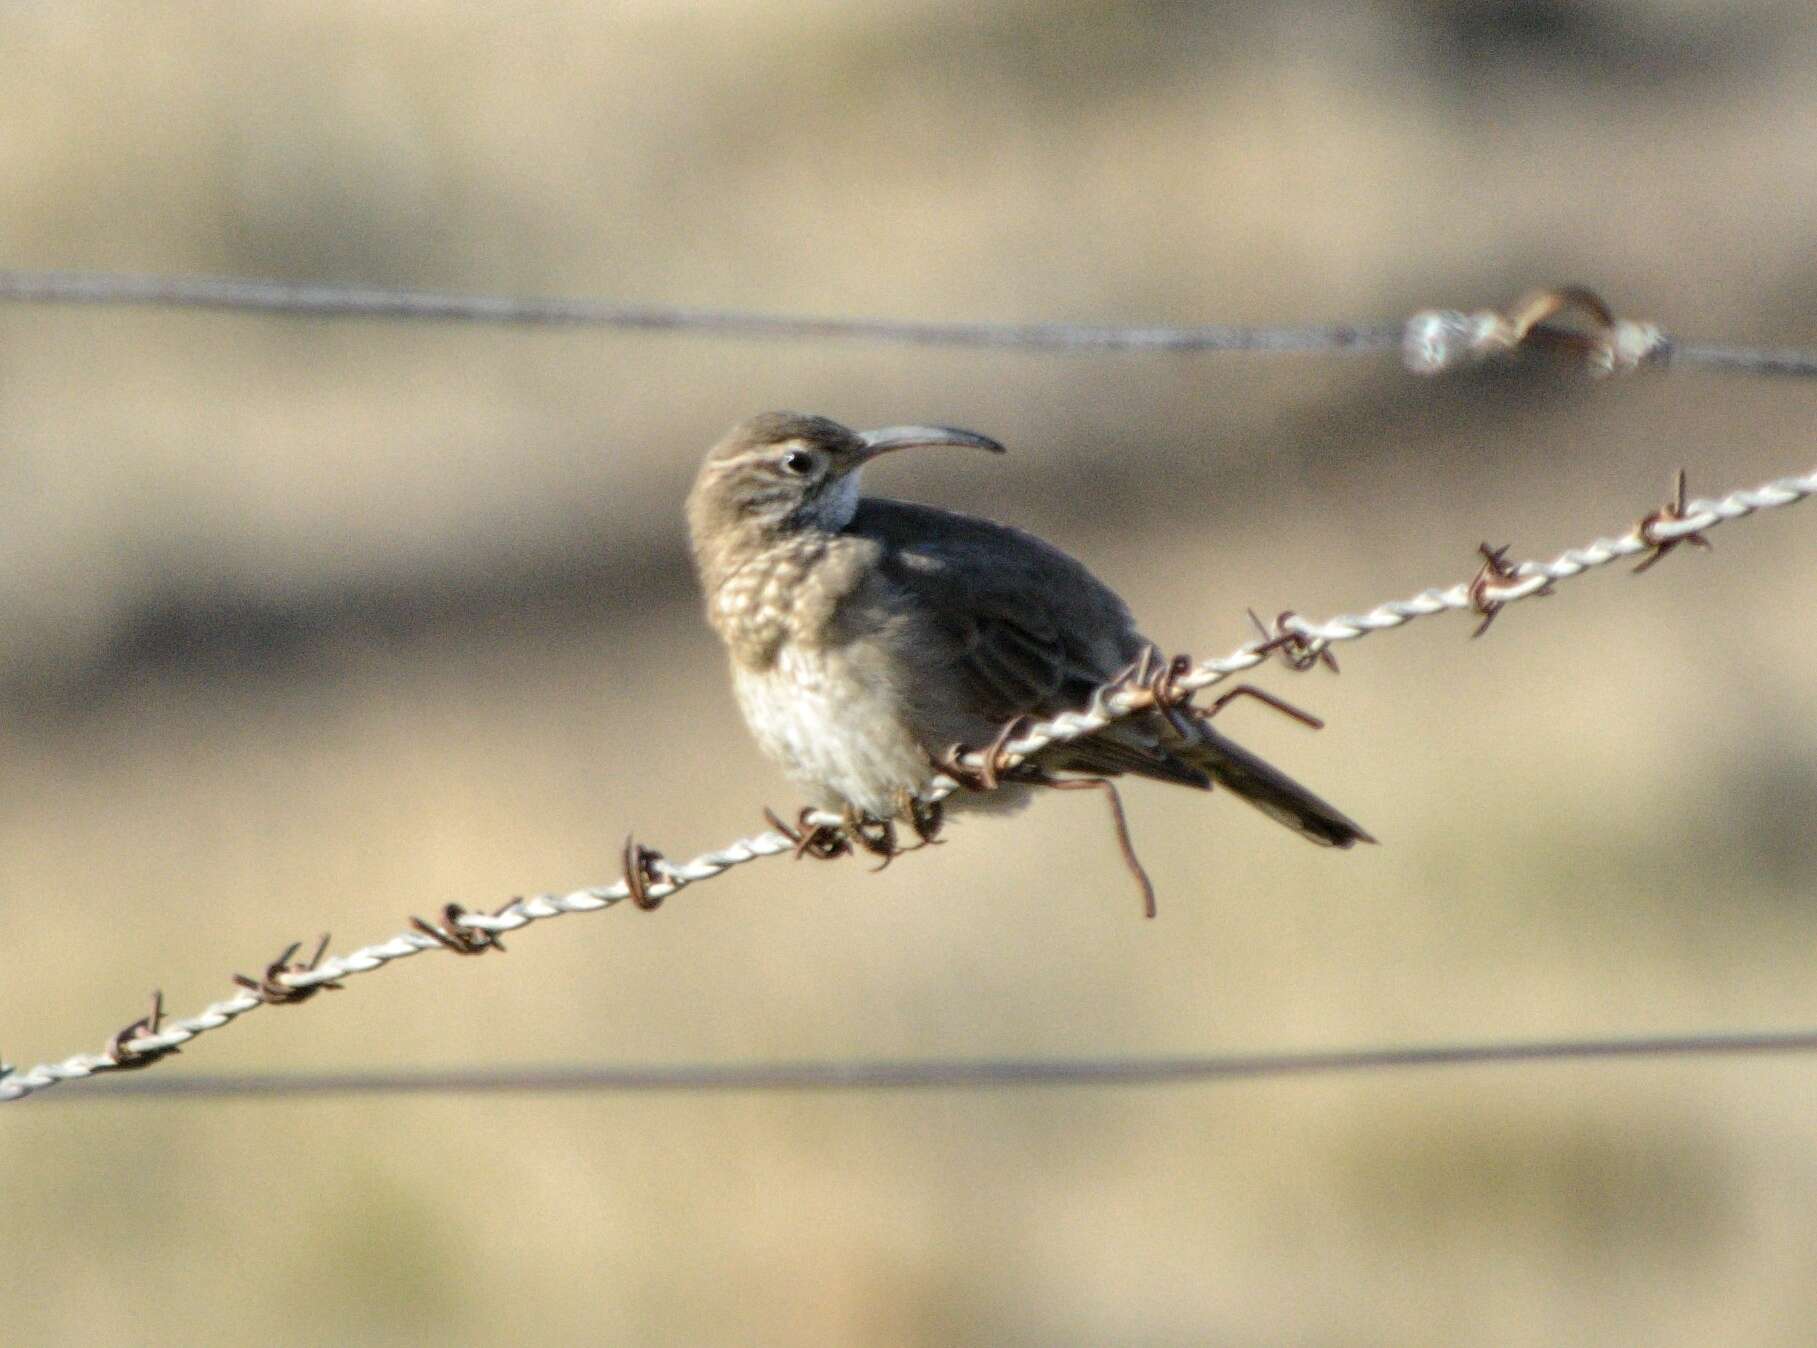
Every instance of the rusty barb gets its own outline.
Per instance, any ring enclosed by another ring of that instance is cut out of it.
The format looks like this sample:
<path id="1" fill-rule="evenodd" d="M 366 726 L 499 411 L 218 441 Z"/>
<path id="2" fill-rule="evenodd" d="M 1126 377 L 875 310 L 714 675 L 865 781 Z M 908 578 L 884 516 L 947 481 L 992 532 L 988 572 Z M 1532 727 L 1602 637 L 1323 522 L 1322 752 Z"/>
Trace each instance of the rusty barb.
<path id="1" fill-rule="evenodd" d="M 330 938 L 328 933 L 323 933 L 312 955 L 307 961 L 295 962 L 293 958 L 302 946 L 302 942 L 293 942 L 283 950 L 277 958 L 266 966 L 263 976 L 258 978 L 236 973 L 231 977 L 234 983 L 255 995 L 266 1005 L 296 1004 L 308 1000 L 321 990 L 342 990 L 344 984 L 330 980 L 295 987 L 283 981 L 285 975 L 311 973 L 318 967 L 326 952 Z"/>
<path id="2" fill-rule="evenodd" d="M 633 836 L 628 835 L 623 848 L 623 881 L 628 895 L 635 907 L 644 912 L 654 911 L 661 906 L 666 896 L 650 893 L 650 885 L 666 882 L 668 878 L 664 871 L 666 860 L 660 852 L 637 842 Z"/>
<path id="3" fill-rule="evenodd" d="M 1672 342 L 1657 324 L 1618 318 L 1598 293 L 1582 285 L 1566 285 L 1533 290 L 1505 310 L 1490 309 L 1470 313 L 1448 310 L 1426 310 L 1412 316 L 1404 330 L 1402 352 L 1404 365 L 1415 374 L 1434 375 L 1528 350 L 1541 350 L 1578 359 L 1591 374 L 1602 376 L 1631 372 L 1644 366 L 1665 364 L 1671 356 Z"/>
<path id="4" fill-rule="evenodd" d="M 176 1045 L 159 1046 L 146 1049 L 135 1049 L 129 1046 L 133 1040 L 143 1036 L 154 1036 L 160 1033 L 164 1014 L 161 990 L 154 990 L 151 995 L 150 1008 L 147 1015 L 128 1024 L 110 1037 L 104 1054 L 115 1069 L 134 1070 L 146 1067 L 180 1051 Z"/>
<path id="5" fill-rule="evenodd" d="M 1255 649 L 1258 655 L 1278 654 L 1289 668 L 1296 672 L 1306 672 L 1323 664 L 1334 674 L 1341 673 L 1335 654 L 1328 643 L 1311 637 L 1291 625 L 1300 615 L 1295 610 L 1284 610 L 1278 614 L 1272 625 L 1264 624 L 1253 608 L 1245 610 L 1263 640 Z"/>
<path id="6" fill-rule="evenodd" d="M 457 903 L 447 903 L 442 910 L 442 924 L 438 926 L 414 915 L 410 921 L 414 929 L 454 953 L 469 956 L 480 955 L 492 950 L 506 951 L 498 933 L 465 925 L 459 920 L 473 911 Z M 489 916 L 500 916 L 516 903 L 514 899 Z"/>
<path id="7" fill-rule="evenodd" d="M 1237 684 L 1202 708 L 1192 702 L 1195 690 L 1183 682 L 1196 669 L 1191 655 L 1181 654 L 1163 661 L 1154 647 L 1147 647 L 1137 661 L 1107 686 L 1107 693 L 1138 691 L 1146 693 L 1154 708 L 1183 740 L 1192 737 L 1195 723 L 1207 723 L 1237 698 L 1249 697 L 1313 729 L 1323 728 L 1323 720 L 1252 684 Z M 1102 777 L 1047 778 L 1042 784 L 1058 790 L 1097 789 L 1105 794 L 1122 857 L 1141 893 L 1145 918 L 1157 917 L 1155 889 L 1136 852 L 1119 792 L 1113 780 Z M 1298 637 L 1301 651 L 1311 656 L 1307 669 L 1320 660 L 1304 637 L 1294 633 L 1283 635 L 1281 649 L 1287 649 L 1290 637 Z"/>
<path id="8" fill-rule="evenodd" d="M 964 745 L 953 745 L 935 759 L 935 766 L 965 789 L 984 793 L 1010 783 L 1060 790 L 1098 789 L 1106 798 L 1122 857 L 1141 893 L 1146 918 L 1156 917 L 1155 889 L 1135 849 L 1121 797 L 1114 780 L 1103 776 L 1057 776 L 1010 749 L 1033 722 L 1027 715 L 1006 722 L 989 745 L 977 752 L 978 767 L 966 762 L 971 753 Z M 1205 706 L 1195 705 L 1189 679 L 1196 667 L 1192 657 L 1183 653 L 1168 660 L 1152 645 L 1100 689 L 1099 698 L 1115 698 L 1132 712 L 1146 710 L 1163 718 L 1180 739 L 1192 739 L 1198 725 L 1209 721 L 1236 699 L 1249 697 L 1315 730 L 1324 727 L 1322 719 L 1250 683 L 1237 684 Z M 1297 669 L 1308 669 L 1324 662 L 1326 653 L 1300 633 L 1284 630 L 1277 639 L 1265 632 L 1264 650 L 1277 643 Z M 1282 614 L 1277 626 L 1293 615 Z"/>
<path id="9" fill-rule="evenodd" d="M 1105 686 L 1104 695 L 1137 693 L 1146 697 L 1149 706 L 1167 719 L 1174 730 L 1184 738 L 1192 735 L 1191 721 L 1209 721 L 1234 700 L 1247 696 L 1315 730 L 1325 725 L 1320 718 L 1251 683 L 1237 684 L 1203 707 L 1192 704 L 1196 690 L 1187 683 L 1196 667 L 1191 655 L 1183 654 L 1164 661 L 1152 647 Z M 1329 651 L 1297 631 L 1286 631 L 1257 646 L 1257 654 L 1279 649 L 1294 669 L 1304 671 L 1328 661 Z M 1289 610 L 1277 619 L 1277 628 L 1294 616 Z M 1139 698 L 1132 705 L 1137 710 L 1144 705 Z M 1328 662 L 1335 669 L 1335 659 Z"/>
<path id="10" fill-rule="evenodd" d="M 807 857 L 820 860 L 832 860 L 850 853 L 851 845 L 839 824 L 815 820 L 819 812 L 810 806 L 802 807 L 794 824 L 786 823 L 766 805 L 762 814 L 769 825 L 793 844 L 793 857 L 797 860 Z"/>
<path id="11" fill-rule="evenodd" d="M 1695 530 L 1661 537 L 1658 532 L 1662 527 L 1684 522 L 1687 518 L 1687 471 L 1680 467 L 1675 476 L 1674 497 L 1656 511 L 1643 518 L 1637 525 L 1637 534 L 1641 541 L 1654 550 L 1633 568 L 1633 574 L 1640 574 L 1651 568 L 1682 543 L 1689 543 L 1702 550 L 1710 550 L 1714 546 L 1701 531 Z"/>
<path id="12" fill-rule="evenodd" d="M 1497 588 L 1515 585 L 1526 579 L 1521 573 L 1520 565 L 1508 562 L 1509 545 L 1494 547 L 1484 541 L 1477 547 L 1483 563 L 1465 589 L 1471 608 L 1483 619 L 1471 634 L 1472 641 L 1484 635 L 1510 600 L 1496 595 L 1492 591 Z M 1548 579 L 1533 590 L 1533 597 L 1549 597 L 1555 593 L 1552 581 Z"/>

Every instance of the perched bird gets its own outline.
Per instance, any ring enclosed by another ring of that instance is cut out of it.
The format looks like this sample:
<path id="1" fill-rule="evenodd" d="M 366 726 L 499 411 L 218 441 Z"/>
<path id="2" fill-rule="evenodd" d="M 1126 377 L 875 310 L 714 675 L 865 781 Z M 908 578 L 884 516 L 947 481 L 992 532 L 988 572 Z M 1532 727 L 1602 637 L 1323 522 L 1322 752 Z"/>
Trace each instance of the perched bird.
<path id="1" fill-rule="evenodd" d="M 1025 715 L 1042 718 L 1085 707 L 1094 691 L 1152 651 L 1121 599 L 1071 556 L 1027 533 L 976 517 L 860 494 L 860 469 L 876 456 L 907 448 L 954 445 L 1002 453 L 1002 446 L 981 434 L 943 427 L 903 426 L 858 433 L 824 417 L 772 411 L 734 427 L 705 458 L 686 504 L 691 546 L 709 620 L 728 649 L 738 703 L 758 743 L 819 806 L 877 820 L 898 817 L 938 771 L 933 762 L 954 745 L 988 746 L 1008 722 Z M 1339 810 L 1198 719 L 1151 712 L 1122 719 L 1098 735 L 1041 750 L 1030 765 L 1039 776 L 1133 774 L 1202 789 L 1218 784 L 1312 842 L 1341 848 L 1375 840 Z M 948 805 L 995 809 L 1024 803 L 1032 788 L 1013 774 L 993 790 L 961 790 Z"/>

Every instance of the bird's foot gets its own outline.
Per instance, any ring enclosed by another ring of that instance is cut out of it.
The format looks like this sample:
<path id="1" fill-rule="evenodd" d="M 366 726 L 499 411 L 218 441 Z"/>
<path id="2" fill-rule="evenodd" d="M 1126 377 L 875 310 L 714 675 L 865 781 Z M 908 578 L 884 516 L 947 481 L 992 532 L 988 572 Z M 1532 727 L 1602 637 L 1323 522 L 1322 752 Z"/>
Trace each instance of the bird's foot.
<path id="1" fill-rule="evenodd" d="M 922 802 L 907 790 L 898 793 L 898 816 L 880 819 L 847 804 L 838 823 L 826 822 L 822 812 L 811 806 L 803 807 L 791 825 L 766 808 L 764 814 L 767 822 L 794 845 L 794 856 L 828 861 L 861 850 L 882 860 L 873 870 L 881 870 L 902 853 L 917 850 L 934 842 L 943 820 L 940 802 Z M 897 826 L 898 817 L 912 830 L 920 841 L 910 847 L 902 844 Z"/>
<path id="2" fill-rule="evenodd" d="M 843 833 L 854 844 L 872 855 L 880 858 L 878 865 L 872 868 L 873 872 L 884 870 L 905 849 L 899 844 L 895 819 L 879 819 L 869 815 L 848 804 L 843 811 Z"/>

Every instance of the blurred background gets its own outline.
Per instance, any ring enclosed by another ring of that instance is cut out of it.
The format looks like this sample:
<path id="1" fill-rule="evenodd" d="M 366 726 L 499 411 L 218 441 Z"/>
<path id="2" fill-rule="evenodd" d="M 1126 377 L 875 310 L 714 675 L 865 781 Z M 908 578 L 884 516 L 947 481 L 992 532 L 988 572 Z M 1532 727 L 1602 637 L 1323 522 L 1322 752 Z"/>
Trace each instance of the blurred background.
<path id="1" fill-rule="evenodd" d="M 627 831 L 679 858 L 750 832 L 796 799 L 746 739 L 686 570 L 679 504 L 706 445 L 752 410 L 799 406 L 859 425 L 944 420 L 1004 439 L 1009 458 L 932 454 L 879 465 L 870 489 L 1016 520 L 1090 561 L 1166 646 L 1212 655 L 1246 639 L 1245 606 L 1329 615 L 1467 577 L 1482 539 L 1537 557 L 1623 528 L 1662 500 L 1679 465 L 1706 494 L 1810 468 L 1813 388 L 1685 371 L 1597 382 L 1544 363 L 1421 382 L 1379 357 L 1062 356 L 192 313 L 0 308 L 0 1045 L 18 1065 L 98 1047 L 158 986 L 187 1014 L 296 939 L 379 940 L 414 913 L 614 880 Z M 1817 342 L 1817 23 L 1804 0 L 1334 0 L 1296 5 L 1068 0 L 629 1 L 608 6 L 31 4 L 0 3 L 0 264 L 230 275 L 932 319 L 1307 323 L 1502 303 L 1538 282 L 1581 281 L 1680 335 L 1748 343 Z M 1817 1086 L 1810 1061 L 1764 1058 L 1469 1070 L 1172 1089 L 179 1103 L 112 1099 L 96 1081 L 5 1113 L 0 1279 L 10 1342 L 360 1341 L 721 1343 L 1796 1344 L 1817 1338 Z M 1223 798 L 1131 785 L 1125 796 L 1162 912 L 1146 924 L 1097 799 L 1064 795 L 892 866 L 762 863 L 666 905 L 537 927 L 485 961 L 427 957 L 204 1041 L 158 1073 L 1005 1055 L 1140 1055 L 1807 1025 L 1817 1020 L 1817 687 L 1812 518 L 1763 515 L 1635 580 L 1615 570 L 1508 613 L 1481 642 L 1455 617 L 1344 651 L 1342 678 L 1269 672 L 1268 686 L 1329 718 L 1321 734 L 1240 705 L 1225 724 L 1365 822 L 1383 847 L 1326 854 Z"/>

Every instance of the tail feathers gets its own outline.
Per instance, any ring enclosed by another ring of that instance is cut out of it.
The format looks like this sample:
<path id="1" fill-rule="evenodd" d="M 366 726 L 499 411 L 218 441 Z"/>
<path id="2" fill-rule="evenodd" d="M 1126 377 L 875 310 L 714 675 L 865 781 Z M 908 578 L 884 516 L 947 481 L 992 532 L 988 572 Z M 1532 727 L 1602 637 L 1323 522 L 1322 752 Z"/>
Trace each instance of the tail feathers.
<path id="1" fill-rule="evenodd" d="M 1343 813 L 1265 761 L 1210 728 L 1201 726 L 1202 741 L 1188 748 L 1177 748 L 1173 751 L 1206 771 L 1217 783 L 1273 819 L 1319 845 L 1348 849 L 1359 842 L 1374 843 L 1378 840 Z"/>

